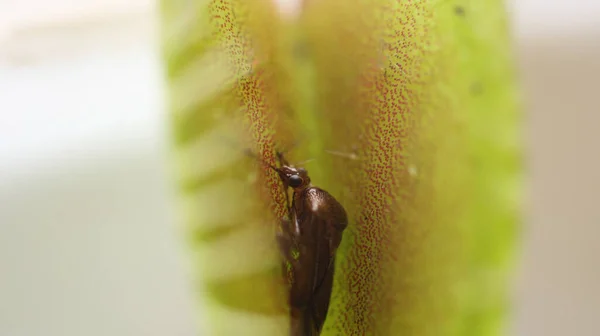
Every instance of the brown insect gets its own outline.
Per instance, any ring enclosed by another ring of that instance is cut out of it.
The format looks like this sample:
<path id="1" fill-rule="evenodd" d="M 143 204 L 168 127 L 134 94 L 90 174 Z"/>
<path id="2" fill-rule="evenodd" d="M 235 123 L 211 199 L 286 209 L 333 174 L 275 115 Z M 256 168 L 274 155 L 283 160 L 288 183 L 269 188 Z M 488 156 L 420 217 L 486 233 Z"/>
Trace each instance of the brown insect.
<path id="1" fill-rule="evenodd" d="M 341 242 L 343 232 L 348 223 L 346 211 L 340 203 L 325 190 L 312 186 L 307 170 L 290 165 L 284 158 L 282 153 L 277 152 L 279 167 L 269 166 L 277 172 L 283 184 L 288 214 L 281 222 L 281 229 L 276 238 L 283 258 L 283 268 L 286 279 L 290 281 L 289 300 L 291 325 L 291 336 L 316 336 L 320 334 L 328 312 L 332 289 L 336 252 Z M 288 188 L 292 189 L 291 203 L 288 193 Z"/>

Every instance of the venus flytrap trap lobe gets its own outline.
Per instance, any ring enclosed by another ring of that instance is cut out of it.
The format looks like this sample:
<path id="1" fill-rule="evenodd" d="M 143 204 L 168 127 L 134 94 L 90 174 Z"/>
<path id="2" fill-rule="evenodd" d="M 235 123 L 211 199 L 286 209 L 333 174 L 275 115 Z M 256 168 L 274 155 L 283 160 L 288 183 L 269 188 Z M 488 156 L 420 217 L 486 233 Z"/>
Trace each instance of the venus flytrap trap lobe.
<path id="1" fill-rule="evenodd" d="M 179 149 L 188 149 L 191 143 L 224 124 L 243 121 L 248 140 L 233 132 L 236 140 L 264 153 L 273 152 L 273 143 L 289 143 L 309 133 L 309 142 L 298 155 L 319 160 L 310 176 L 343 203 L 350 222 L 338 251 L 334 285 L 322 335 L 379 335 L 460 336 L 497 334 L 503 305 L 504 267 L 512 242 L 517 213 L 498 190 L 514 182 L 519 169 L 514 165 L 517 148 L 505 146 L 515 129 L 517 109 L 509 90 L 514 89 L 501 1 L 347 0 L 307 1 L 296 21 L 283 23 L 270 1 L 248 0 L 174 1 L 163 1 L 165 21 L 179 28 L 166 45 L 170 78 L 186 78 L 171 85 Z M 188 167 L 193 176 L 202 171 L 203 178 L 189 185 L 182 193 L 199 196 L 191 200 L 189 225 L 209 232 L 192 247 L 207 257 L 193 266 L 199 269 L 197 281 L 207 289 L 202 293 L 213 335 L 285 335 L 290 323 L 285 300 L 291 288 L 281 288 L 280 259 L 273 234 L 274 227 L 292 211 L 281 193 L 281 178 L 261 168 L 254 183 L 239 179 L 254 168 L 249 163 L 223 159 L 216 145 L 202 144 L 197 151 L 184 151 L 199 167 Z M 274 245 L 265 255 L 274 261 L 267 273 L 257 258 L 243 258 L 257 250 L 257 242 Z M 350 165 L 326 158 L 325 149 L 355 152 L 359 158 Z M 216 68 L 213 55 L 221 55 L 227 66 L 218 66 L 218 75 L 206 76 Z M 222 111 L 217 120 L 211 117 L 217 109 Z M 384 57 L 377 57 L 375 49 L 383 49 Z M 346 148 L 357 140 L 358 150 Z M 492 271 L 500 280 L 484 276 Z"/>

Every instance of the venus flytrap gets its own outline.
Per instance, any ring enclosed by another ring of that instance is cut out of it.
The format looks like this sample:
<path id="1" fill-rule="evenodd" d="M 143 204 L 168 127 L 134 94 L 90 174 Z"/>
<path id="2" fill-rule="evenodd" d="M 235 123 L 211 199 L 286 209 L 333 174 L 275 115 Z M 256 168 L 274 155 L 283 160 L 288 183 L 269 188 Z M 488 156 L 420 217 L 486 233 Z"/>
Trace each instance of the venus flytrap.
<path id="1" fill-rule="evenodd" d="M 307 166 L 313 181 L 343 203 L 348 215 L 348 227 L 338 251 L 331 304 L 322 335 L 495 335 L 501 333 L 507 304 L 508 277 L 519 214 L 520 176 L 519 105 L 502 1 L 319 0 L 306 2 L 297 16 L 283 16 L 275 5 L 267 1 L 185 1 L 163 1 L 163 36 L 176 155 L 186 229 L 194 255 L 192 259 L 213 335 L 286 335 L 289 331 L 287 296 L 275 240 L 277 224 L 287 213 L 278 175 L 242 152 L 249 148 L 274 166 L 276 150 L 298 144 L 290 153 L 292 163 L 315 158 Z M 355 154 L 356 161 L 329 152 Z"/>

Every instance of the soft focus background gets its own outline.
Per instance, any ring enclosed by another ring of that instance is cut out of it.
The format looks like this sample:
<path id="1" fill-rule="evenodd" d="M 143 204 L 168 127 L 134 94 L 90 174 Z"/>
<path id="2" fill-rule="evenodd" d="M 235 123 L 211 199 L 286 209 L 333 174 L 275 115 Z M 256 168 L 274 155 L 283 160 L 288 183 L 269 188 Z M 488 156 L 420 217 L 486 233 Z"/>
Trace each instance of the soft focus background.
<path id="1" fill-rule="evenodd" d="M 167 144 L 160 63 L 158 52 L 155 3 L 149 0 L 0 0 L 0 336 L 137 336 L 194 336 L 194 317 L 190 283 L 186 277 L 185 248 L 178 239 L 166 158 Z M 515 287 L 516 308 L 510 334 L 528 336 L 600 335 L 600 214 L 597 194 L 600 189 L 600 111 L 598 96 L 600 72 L 600 2 L 580 0 L 513 0 L 509 3 L 527 109 L 527 160 L 531 195 L 523 234 L 524 242 Z"/>

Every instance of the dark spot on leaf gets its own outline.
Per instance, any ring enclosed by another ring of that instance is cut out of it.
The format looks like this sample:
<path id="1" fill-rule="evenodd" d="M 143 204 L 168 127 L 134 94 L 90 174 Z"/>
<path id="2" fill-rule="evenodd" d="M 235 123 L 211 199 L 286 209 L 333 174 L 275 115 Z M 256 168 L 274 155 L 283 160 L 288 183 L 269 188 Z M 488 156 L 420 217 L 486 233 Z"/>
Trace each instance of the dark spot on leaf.
<path id="1" fill-rule="evenodd" d="M 465 15 L 465 11 L 464 7 L 458 5 L 456 6 L 455 6 L 454 10 L 456 15 L 460 16 L 464 16 Z"/>
<path id="2" fill-rule="evenodd" d="M 483 87 L 481 83 L 479 82 L 475 82 L 471 84 L 470 89 L 471 94 L 476 96 L 482 94 L 483 92 Z"/>
<path id="3" fill-rule="evenodd" d="M 305 59 L 309 57 L 309 45 L 304 41 L 300 41 L 296 42 L 293 48 L 293 53 L 295 58 L 299 60 Z"/>

